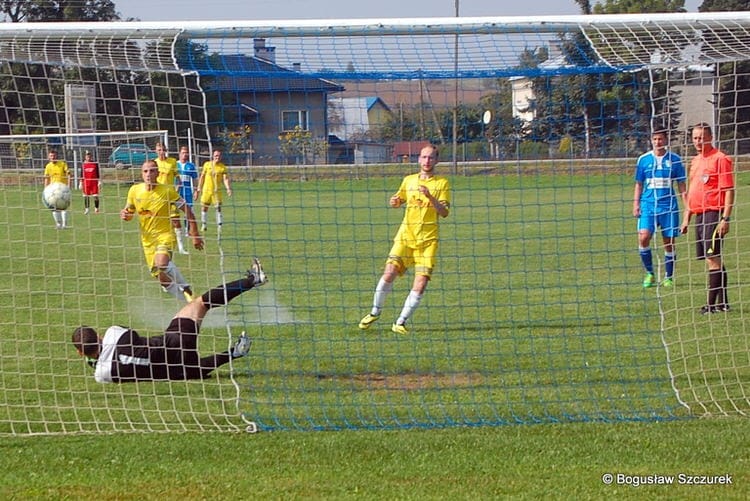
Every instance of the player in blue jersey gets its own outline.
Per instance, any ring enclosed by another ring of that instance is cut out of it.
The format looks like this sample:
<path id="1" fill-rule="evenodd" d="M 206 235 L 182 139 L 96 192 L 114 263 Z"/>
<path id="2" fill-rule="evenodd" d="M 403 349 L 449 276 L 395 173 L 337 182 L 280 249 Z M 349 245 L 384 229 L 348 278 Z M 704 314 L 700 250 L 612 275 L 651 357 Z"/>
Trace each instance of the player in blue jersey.
<path id="1" fill-rule="evenodd" d="M 639 157 L 636 167 L 633 207 L 633 214 L 637 219 L 639 252 L 646 274 L 642 284 L 644 288 L 653 287 L 656 282 L 652 253 L 650 245 L 651 239 L 657 228 L 660 228 L 663 240 L 665 276 L 660 285 L 670 288 L 673 284 L 673 276 L 676 257 L 674 242 L 676 237 L 680 234 L 680 213 L 678 197 L 674 187 L 676 185 L 684 206 L 686 206 L 686 172 L 680 156 L 667 149 L 668 133 L 664 130 L 653 131 L 651 139 L 653 149 Z"/>
<path id="2" fill-rule="evenodd" d="M 187 146 L 182 146 L 179 151 L 177 165 L 177 176 L 175 179 L 175 184 L 178 190 L 179 195 L 185 200 L 188 206 L 192 209 L 194 198 L 193 194 L 198 174 L 196 166 L 189 160 L 189 152 Z M 187 219 L 184 227 L 185 231 L 184 235 L 178 235 L 178 239 L 183 236 L 187 238 Z"/>

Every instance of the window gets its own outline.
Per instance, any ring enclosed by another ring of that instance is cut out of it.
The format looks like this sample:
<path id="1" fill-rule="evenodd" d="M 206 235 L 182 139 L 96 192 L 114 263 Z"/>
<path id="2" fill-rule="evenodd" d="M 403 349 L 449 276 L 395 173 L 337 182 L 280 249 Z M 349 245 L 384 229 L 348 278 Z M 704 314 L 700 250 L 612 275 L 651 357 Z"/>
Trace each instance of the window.
<path id="1" fill-rule="evenodd" d="M 303 130 L 309 130 L 308 117 L 308 112 L 304 110 L 299 110 L 295 111 L 282 111 L 282 131 L 293 131 L 298 125 Z"/>

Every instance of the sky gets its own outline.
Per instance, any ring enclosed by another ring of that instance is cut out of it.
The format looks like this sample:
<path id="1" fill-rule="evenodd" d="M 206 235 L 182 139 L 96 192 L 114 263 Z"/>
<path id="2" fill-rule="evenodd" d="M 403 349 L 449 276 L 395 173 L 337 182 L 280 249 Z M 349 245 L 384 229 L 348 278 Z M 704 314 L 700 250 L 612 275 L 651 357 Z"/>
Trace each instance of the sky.
<path id="1" fill-rule="evenodd" d="M 137 18 L 142 21 L 203 20 L 251 20 L 357 18 L 455 17 L 456 0 L 165 0 L 114 0 L 118 10 L 124 19 Z M 491 16 L 518 16 L 579 15 L 580 11 L 574 0 L 458 0 L 460 17 Z M 686 0 L 685 5 L 688 12 L 696 12 L 703 0 Z"/>

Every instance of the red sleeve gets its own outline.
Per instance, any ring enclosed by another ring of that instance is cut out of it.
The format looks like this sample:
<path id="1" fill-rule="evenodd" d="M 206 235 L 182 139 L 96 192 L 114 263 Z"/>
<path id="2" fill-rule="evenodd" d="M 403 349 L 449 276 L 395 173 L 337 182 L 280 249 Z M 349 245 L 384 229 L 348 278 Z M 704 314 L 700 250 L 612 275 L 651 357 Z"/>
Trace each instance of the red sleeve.
<path id="1" fill-rule="evenodd" d="M 734 184 L 733 165 L 731 157 L 727 156 L 723 156 L 717 161 L 718 183 L 718 187 L 722 190 L 734 189 Z"/>

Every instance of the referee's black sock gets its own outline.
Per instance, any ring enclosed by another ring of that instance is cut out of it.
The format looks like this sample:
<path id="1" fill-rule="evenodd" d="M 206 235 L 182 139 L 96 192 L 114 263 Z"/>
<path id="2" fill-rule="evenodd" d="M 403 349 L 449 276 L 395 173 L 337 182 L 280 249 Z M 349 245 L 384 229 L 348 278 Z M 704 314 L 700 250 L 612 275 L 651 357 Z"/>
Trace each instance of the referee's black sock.
<path id="1" fill-rule="evenodd" d="M 209 309 L 219 306 L 223 306 L 242 293 L 253 288 L 254 282 L 254 278 L 250 276 L 213 288 L 202 295 L 201 297 L 205 306 Z"/>
<path id="2" fill-rule="evenodd" d="M 722 296 L 723 272 L 722 268 L 715 270 L 709 270 L 709 279 L 708 302 L 709 306 L 716 304 L 717 297 Z"/>

